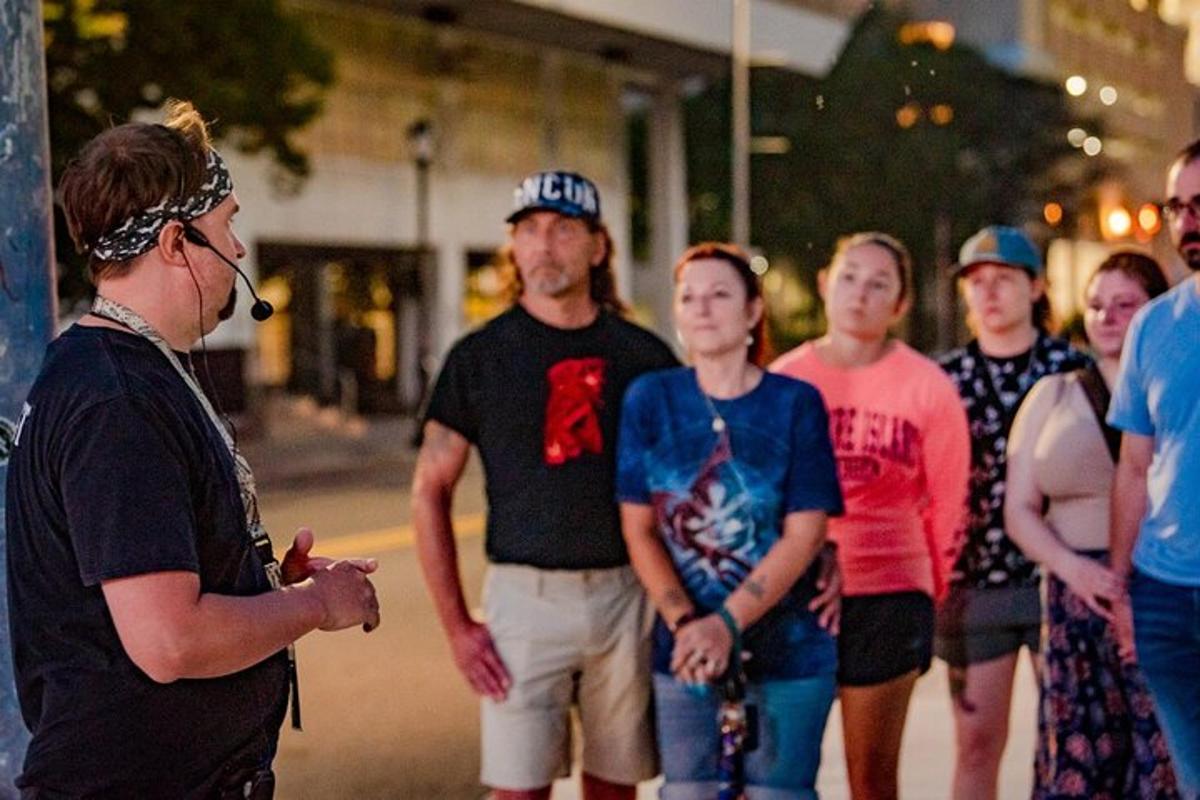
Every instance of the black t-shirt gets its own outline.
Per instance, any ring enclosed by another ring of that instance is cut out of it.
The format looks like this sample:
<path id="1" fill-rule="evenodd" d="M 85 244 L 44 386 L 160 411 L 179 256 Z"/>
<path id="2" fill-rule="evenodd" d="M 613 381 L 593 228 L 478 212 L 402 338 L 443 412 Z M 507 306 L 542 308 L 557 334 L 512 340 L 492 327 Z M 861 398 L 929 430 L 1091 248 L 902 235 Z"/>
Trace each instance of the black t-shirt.
<path id="1" fill-rule="evenodd" d="M 286 656 L 281 653 L 243 671 L 222 678 L 155 683 L 132 662 L 121 645 L 102 593 L 101 581 L 154 572 L 184 570 L 198 573 L 203 592 L 242 596 L 261 594 L 270 588 L 247 531 L 233 461 L 195 397 L 158 349 L 137 335 L 113 330 L 75 326 L 50 345 L 42 370 L 31 391 L 9 466 L 7 489 L 9 621 L 18 694 L 24 721 L 33 734 L 18 787 L 37 787 L 39 797 L 200 798 L 209 796 L 227 765 L 264 762 L 274 751 L 287 697 Z"/>
<path id="2" fill-rule="evenodd" d="M 656 336 L 614 314 L 601 312 L 593 323 L 580 329 L 560 329 L 538 321 L 518 304 L 452 347 L 436 383 L 425 417 L 457 431 L 479 449 L 485 472 L 488 507 L 486 550 L 492 562 L 522 564 L 547 569 L 588 569 L 614 567 L 628 563 L 614 497 L 615 443 L 623 395 L 630 381 L 647 371 L 678 365 L 673 353 Z"/>

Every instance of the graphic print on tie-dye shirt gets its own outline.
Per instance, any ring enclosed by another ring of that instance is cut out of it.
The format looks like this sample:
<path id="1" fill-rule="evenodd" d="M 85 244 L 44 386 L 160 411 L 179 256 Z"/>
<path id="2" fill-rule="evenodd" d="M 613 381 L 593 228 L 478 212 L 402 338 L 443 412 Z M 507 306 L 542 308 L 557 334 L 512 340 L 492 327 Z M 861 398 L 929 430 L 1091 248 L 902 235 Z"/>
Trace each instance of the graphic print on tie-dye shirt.
<path id="1" fill-rule="evenodd" d="M 562 360 L 550 367 L 546 374 L 549 393 L 546 410 L 544 438 L 544 458 L 548 465 L 561 465 L 587 452 L 598 454 L 603 453 L 603 436 L 598 412 L 601 406 L 605 375 L 605 362 L 601 357 Z"/>
<path id="2" fill-rule="evenodd" d="M 681 492 L 657 491 L 652 496 L 663 537 L 689 594 L 707 607 L 715 607 L 747 577 L 778 534 L 754 520 L 755 503 L 736 470 L 727 433 L 722 433 L 694 481 Z M 774 502 L 763 503 L 769 507 L 778 504 Z"/>
<path id="3" fill-rule="evenodd" d="M 764 375 L 758 387 L 736 399 L 710 401 L 725 423 L 721 432 L 714 431 L 713 412 L 699 390 L 693 370 L 681 368 L 653 373 L 635 380 L 625 396 L 617 452 L 617 491 L 619 500 L 653 507 L 655 527 L 689 597 L 702 613 L 712 612 L 740 585 L 781 537 L 785 516 L 794 511 L 816 510 L 837 514 L 843 511 L 827 418 L 818 392 L 807 384 L 774 374 Z M 743 643 L 752 656 L 746 667 L 752 679 L 808 677 L 834 669 L 837 654 L 833 638 L 821 629 L 806 605 L 815 592 L 815 569 L 810 568 L 772 609 L 744 633 Z M 659 619 L 654 632 L 654 669 L 668 673 L 673 637 Z"/>

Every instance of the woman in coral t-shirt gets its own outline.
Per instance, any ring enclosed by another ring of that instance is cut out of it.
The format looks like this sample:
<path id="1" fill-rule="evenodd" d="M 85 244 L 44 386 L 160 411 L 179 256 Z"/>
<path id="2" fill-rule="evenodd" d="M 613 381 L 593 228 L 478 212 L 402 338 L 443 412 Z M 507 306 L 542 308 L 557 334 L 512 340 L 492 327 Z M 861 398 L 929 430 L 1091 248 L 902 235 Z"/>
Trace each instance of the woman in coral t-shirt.
<path id="1" fill-rule="evenodd" d="M 812 383 L 821 393 L 830 414 L 830 426 L 846 508 L 846 516 L 829 521 L 830 539 L 837 544 L 844 594 L 839 640 L 839 689 L 849 781 L 854 798 L 896 798 L 899 753 L 908 705 L 917 678 L 929 668 L 932 656 L 935 599 L 942 597 L 957 551 L 968 488 L 970 444 L 966 417 L 954 385 L 937 364 L 888 334 L 909 308 L 912 261 L 904 245 L 888 235 L 870 232 L 843 238 L 819 283 L 828 321 L 827 334 L 780 357 L 770 369 Z"/>

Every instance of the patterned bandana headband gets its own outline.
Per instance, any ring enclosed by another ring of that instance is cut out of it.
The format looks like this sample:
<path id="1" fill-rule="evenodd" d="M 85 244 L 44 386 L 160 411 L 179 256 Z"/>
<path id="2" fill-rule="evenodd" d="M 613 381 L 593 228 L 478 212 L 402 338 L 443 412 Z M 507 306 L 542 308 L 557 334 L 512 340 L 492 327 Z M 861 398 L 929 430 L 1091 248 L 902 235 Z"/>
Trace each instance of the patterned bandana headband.
<path id="1" fill-rule="evenodd" d="M 221 156 L 213 149 L 208 150 L 205 181 L 193 196 L 185 198 L 167 198 L 158 204 L 137 213 L 100 238 L 89 252 L 96 260 L 121 262 L 129 260 L 146 252 L 153 248 L 163 227 L 171 220 L 189 221 L 210 212 L 233 192 L 231 176 Z"/>

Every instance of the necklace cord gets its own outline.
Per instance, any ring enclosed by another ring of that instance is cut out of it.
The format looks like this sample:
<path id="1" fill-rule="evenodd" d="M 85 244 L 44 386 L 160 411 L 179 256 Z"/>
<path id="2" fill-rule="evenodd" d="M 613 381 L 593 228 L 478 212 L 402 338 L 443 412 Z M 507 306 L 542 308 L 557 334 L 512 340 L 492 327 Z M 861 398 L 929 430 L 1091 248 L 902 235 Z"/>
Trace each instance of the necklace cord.
<path id="1" fill-rule="evenodd" d="M 144 319 L 132 310 L 98 294 L 94 299 L 91 313 L 99 318 L 108 319 L 121 325 L 150 342 L 166 359 L 195 398 L 215 431 L 222 440 L 232 460 L 244 512 L 246 528 L 253 549 L 258 555 L 267 582 L 274 591 L 283 586 L 280 565 L 274 554 L 270 538 L 261 522 L 256 489 L 252 470 L 243 455 L 237 450 L 232 434 L 225 428 L 192 371 L 185 369 L 175 352 L 162 336 Z M 288 681 L 290 685 L 291 722 L 294 729 L 301 730 L 300 703 L 294 641 L 286 646 L 286 664 Z"/>
<path id="2" fill-rule="evenodd" d="M 711 428 L 717 436 L 717 447 L 724 445 L 728 453 L 728 465 L 743 494 L 747 498 L 751 497 L 747 485 L 735 460 L 730 428 L 725 418 L 717 410 L 712 399 L 700 384 L 698 372 L 696 374 L 696 387 L 711 416 Z"/>

